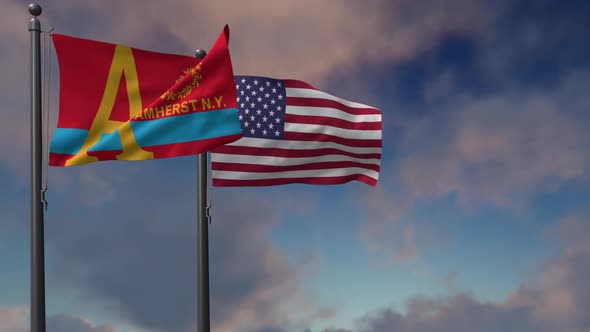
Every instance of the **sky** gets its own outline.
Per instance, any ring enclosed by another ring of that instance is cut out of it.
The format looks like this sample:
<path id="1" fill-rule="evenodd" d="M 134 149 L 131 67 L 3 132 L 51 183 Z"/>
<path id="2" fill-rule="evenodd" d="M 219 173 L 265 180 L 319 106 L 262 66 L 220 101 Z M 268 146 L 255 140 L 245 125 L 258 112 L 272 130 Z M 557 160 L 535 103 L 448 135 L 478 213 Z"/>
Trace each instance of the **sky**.
<path id="1" fill-rule="evenodd" d="M 42 4 L 41 24 L 54 26 L 58 33 L 168 53 L 192 55 L 196 48 L 209 49 L 227 23 L 232 31 L 229 44 L 235 74 L 298 79 L 334 95 L 383 110 L 383 154 L 379 182 L 374 188 L 358 182 L 335 186 L 292 185 L 262 188 L 213 188 L 210 239 L 211 319 L 214 332 L 449 332 L 453 331 L 590 332 L 590 289 L 590 133 L 590 48 L 588 44 L 590 5 L 587 1 L 381 0 L 184 1 L 130 0 L 56 0 Z M 196 157 L 190 157 L 138 162 L 101 162 L 73 168 L 48 167 L 48 209 L 45 216 L 47 332 L 185 332 L 197 330 Z M 26 332 L 29 328 L 29 42 L 27 1 L 2 0 L 0 15 L 0 213 L 0 332 Z M 50 136 L 56 128 L 59 89 L 56 57 L 52 52 L 48 124 Z"/>

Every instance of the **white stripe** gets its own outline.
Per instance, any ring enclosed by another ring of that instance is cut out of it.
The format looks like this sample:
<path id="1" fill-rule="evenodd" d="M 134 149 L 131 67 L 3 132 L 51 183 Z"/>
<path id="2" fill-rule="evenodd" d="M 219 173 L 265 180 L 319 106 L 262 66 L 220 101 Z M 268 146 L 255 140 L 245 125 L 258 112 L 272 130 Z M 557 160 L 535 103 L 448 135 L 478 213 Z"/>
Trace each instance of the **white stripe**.
<path id="1" fill-rule="evenodd" d="M 342 145 L 337 143 L 329 142 L 299 141 L 264 139 L 245 137 L 226 145 L 228 146 L 245 147 L 268 148 L 302 150 L 313 150 L 327 148 L 333 148 L 352 153 L 365 154 L 381 153 L 382 149 L 379 147 L 353 147 Z M 217 153 L 212 153 L 213 155 Z"/>
<path id="2" fill-rule="evenodd" d="M 381 130 L 359 130 L 345 129 L 339 128 L 323 125 L 305 124 L 293 123 L 285 123 L 284 130 L 286 132 L 312 133 L 319 134 L 325 134 L 345 138 L 363 140 L 376 140 L 382 138 L 382 134 Z"/>
<path id="3" fill-rule="evenodd" d="M 333 162 L 350 161 L 368 164 L 373 164 L 380 165 L 380 159 L 366 159 L 340 155 L 325 155 L 314 157 L 285 157 L 263 156 L 242 155 L 226 154 L 212 154 L 212 162 L 234 163 L 238 163 L 258 165 L 279 166 L 301 165 L 320 162 Z"/>
<path id="4" fill-rule="evenodd" d="M 355 108 L 366 108 L 377 109 L 374 107 L 346 100 L 329 94 L 318 90 L 297 88 L 286 88 L 286 93 L 287 97 L 294 97 L 311 98 L 326 99 L 336 101 L 341 103 L 347 106 Z"/>
<path id="5" fill-rule="evenodd" d="M 300 115 L 315 116 L 322 116 L 336 118 L 352 122 L 381 122 L 382 118 L 380 114 L 372 114 L 356 115 L 345 112 L 335 108 L 319 107 L 293 106 L 288 105 L 286 108 L 286 114 Z"/>
<path id="6" fill-rule="evenodd" d="M 219 171 L 213 170 L 212 175 L 214 179 L 241 180 L 260 180 L 267 179 L 290 178 L 296 178 L 303 177 L 301 178 L 316 177 L 328 177 L 343 176 L 361 174 L 368 176 L 376 180 L 378 180 L 379 173 L 372 170 L 361 168 L 338 168 L 334 169 L 310 170 L 295 171 L 275 172 L 262 173 L 246 172 L 224 171 Z"/>

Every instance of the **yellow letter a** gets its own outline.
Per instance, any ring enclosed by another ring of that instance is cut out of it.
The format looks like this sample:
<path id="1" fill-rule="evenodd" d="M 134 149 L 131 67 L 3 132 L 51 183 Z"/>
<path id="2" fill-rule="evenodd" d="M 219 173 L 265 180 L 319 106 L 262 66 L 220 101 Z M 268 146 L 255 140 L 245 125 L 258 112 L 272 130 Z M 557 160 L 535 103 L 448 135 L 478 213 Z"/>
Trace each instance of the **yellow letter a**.
<path id="1" fill-rule="evenodd" d="M 117 45 L 114 54 L 100 106 L 92 125 L 80 151 L 73 157 L 66 162 L 66 166 L 79 165 L 97 161 L 98 157 L 88 156 L 88 150 L 98 143 L 103 134 L 110 134 L 118 130 L 123 152 L 116 156 L 118 160 L 140 160 L 153 159 L 153 153 L 142 149 L 137 143 L 129 121 L 125 122 L 115 121 L 109 119 L 112 112 L 122 75 L 124 74 L 128 97 L 131 118 L 140 113 L 142 109 L 142 103 L 140 94 L 138 77 L 132 51 L 129 47 Z"/>

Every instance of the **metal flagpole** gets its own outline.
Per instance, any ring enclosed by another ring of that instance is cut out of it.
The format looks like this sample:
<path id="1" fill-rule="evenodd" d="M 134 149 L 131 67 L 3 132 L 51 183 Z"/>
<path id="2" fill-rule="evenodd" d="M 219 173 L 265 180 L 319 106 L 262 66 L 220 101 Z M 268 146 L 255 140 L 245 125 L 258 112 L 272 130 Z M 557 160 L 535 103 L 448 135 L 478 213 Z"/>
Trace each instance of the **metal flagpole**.
<path id="1" fill-rule="evenodd" d="M 42 110 L 41 71 L 41 49 L 40 44 L 41 24 L 37 18 L 42 12 L 41 6 L 33 3 L 28 6 L 28 11 L 33 17 L 29 24 L 31 51 L 31 117 L 30 121 L 31 141 L 30 159 L 31 211 L 31 300 L 30 306 L 31 332 L 45 332 L 46 328 L 45 319 L 45 288 L 44 255 L 44 217 L 42 201 Z"/>
<path id="2" fill-rule="evenodd" d="M 197 328 L 198 332 L 210 332 L 210 307 L 209 284 L 209 257 L 208 234 L 208 225 L 209 219 L 207 202 L 208 168 L 208 157 L 206 152 L 198 154 L 198 168 L 197 172 L 198 190 L 198 260 L 198 307 Z M 206 55 L 206 51 L 199 49 L 195 53 L 196 58 L 203 59 Z"/>

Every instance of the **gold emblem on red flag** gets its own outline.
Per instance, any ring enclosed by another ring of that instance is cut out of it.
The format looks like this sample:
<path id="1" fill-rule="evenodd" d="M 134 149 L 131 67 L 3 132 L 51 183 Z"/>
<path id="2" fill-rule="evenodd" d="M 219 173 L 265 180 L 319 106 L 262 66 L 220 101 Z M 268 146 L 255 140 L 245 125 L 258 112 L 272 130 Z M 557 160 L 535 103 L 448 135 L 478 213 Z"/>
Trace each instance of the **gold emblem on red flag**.
<path id="1" fill-rule="evenodd" d="M 161 99 L 166 100 L 179 100 L 184 98 L 190 95 L 194 89 L 199 86 L 200 82 L 203 78 L 201 71 L 201 64 L 199 63 L 198 65 L 192 68 L 187 68 L 179 78 L 174 82 L 177 83 L 184 79 L 187 75 L 191 75 L 192 78 L 178 91 L 176 92 L 168 90 L 160 96 Z"/>

